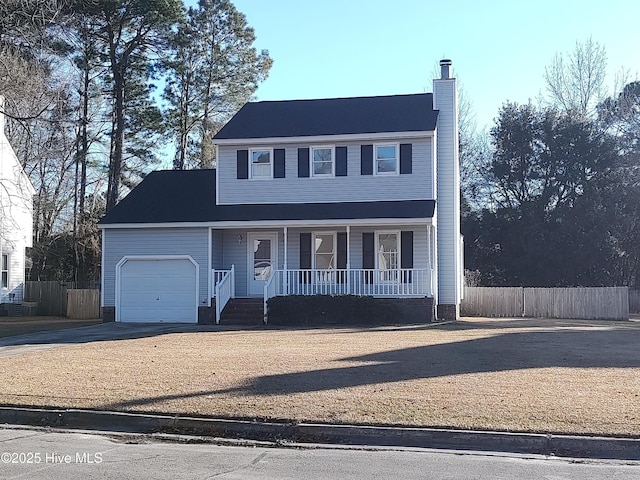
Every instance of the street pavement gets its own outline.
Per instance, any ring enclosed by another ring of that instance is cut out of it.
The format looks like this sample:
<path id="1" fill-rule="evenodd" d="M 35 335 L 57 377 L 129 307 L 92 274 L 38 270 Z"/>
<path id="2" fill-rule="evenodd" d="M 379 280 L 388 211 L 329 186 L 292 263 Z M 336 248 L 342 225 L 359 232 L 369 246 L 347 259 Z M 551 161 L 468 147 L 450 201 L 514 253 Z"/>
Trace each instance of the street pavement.
<path id="1" fill-rule="evenodd" d="M 121 479 L 252 479 L 377 479 L 454 479 L 458 480 L 545 479 L 551 480 L 604 479 L 631 480 L 640 478 L 640 462 L 577 460 L 544 457 L 415 449 L 329 448 L 317 445 L 312 448 L 291 447 L 287 448 L 269 447 L 264 444 L 250 444 L 246 446 L 219 445 L 214 443 L 178 443 L 159 441 L 158 437 L 125 435 L 110 436 L 74 432 L 5 427 L 0 429 L 0 478 L 8 480 L 18 479 Z M 195 437 L 182 437 L 183 441 L 197 442 Z"/>

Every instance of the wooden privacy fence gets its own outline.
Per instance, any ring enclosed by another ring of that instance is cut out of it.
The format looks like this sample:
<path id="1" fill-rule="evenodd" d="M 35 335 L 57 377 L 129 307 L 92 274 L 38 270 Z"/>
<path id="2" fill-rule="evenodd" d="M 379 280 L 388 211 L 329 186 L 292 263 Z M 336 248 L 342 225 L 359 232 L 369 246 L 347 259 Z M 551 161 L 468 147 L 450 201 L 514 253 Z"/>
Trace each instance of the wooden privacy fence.
<path id="1" fill-rule="evenodd" d="M 640 313 L 640 290 L 629 290 L 629 305 L 630 313 Z"/>
<path id="2" fill-rule="evenodd" d="M 67 317 L 73 319 L 95 319 L 100 317 L 100 290 L 94 289 L 74 289 L 67 291 Z"/>
<path id="3" fill-rule="evenodd" d="M 46 281 L 26 281 L 25 286 L 24 302 L 37 302 L 37 315 L 49 315 L 54 316 L 61 315 L 76 319 L 94 319 L 100 317 L 100 289 L 76 289 L 76 284 L 72 282 Z"/>
<path id="4" fill-rule="evenodd" d="M 535 317 L 558 318 L 591 319 L 609 319 L 620 320 L 629 318 L 629 293 L 627 287 L 565 288 L 533 288 L 511 287 L 466 287 L 461 307 L 461 314 L 467 316 L 510 317 Z"/>
<path id="5" fill-rule="evenodd" d="M 37 302 L 37 315 L 66 315 L 67 301 L 67 289 L 76 287 L 72 282 L 49 281 L 25 281 L 24 297 L 24 301 L 29 302 Z"/>

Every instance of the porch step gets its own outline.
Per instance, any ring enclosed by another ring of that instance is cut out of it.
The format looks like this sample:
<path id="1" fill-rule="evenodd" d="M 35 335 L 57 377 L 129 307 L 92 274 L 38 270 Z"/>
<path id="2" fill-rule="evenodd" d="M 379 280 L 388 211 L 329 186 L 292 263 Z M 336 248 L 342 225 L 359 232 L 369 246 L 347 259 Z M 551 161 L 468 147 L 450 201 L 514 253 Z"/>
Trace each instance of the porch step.
<path id="1" fill-rule="evenodd" d="M 229 300 L 222 312 L 220 322 L 221 325 L 262 325 L 264 316 L 264 304 L 262 298 L 234 298 Z"/>

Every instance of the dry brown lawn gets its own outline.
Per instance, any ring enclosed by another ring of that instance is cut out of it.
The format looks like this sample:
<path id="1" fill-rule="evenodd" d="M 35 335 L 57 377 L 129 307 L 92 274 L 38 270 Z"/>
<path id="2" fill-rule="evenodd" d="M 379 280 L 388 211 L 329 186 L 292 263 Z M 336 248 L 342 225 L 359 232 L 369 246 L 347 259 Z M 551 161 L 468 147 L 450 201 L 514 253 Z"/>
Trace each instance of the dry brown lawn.
<path id="1" fill-rule="evenodd" d="M 466 319 L 455 324 L 364 329 L 269 329 L 168 334 L 138 339 L 89 343 L 0 358 L 0 404 L 10 404 L 174 413 L 226 417 L 371 424 L 385 424 L 521 431 L 627 435 L 640 436 L 640 324 L 629 322 L 588 322 L 584 321 Z"/>

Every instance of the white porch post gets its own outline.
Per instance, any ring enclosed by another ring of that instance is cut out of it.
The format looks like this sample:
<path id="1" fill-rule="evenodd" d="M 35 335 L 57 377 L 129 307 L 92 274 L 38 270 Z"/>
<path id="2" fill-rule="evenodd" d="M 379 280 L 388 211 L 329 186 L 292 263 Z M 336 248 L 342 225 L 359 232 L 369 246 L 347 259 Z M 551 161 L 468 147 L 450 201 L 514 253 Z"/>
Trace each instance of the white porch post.
<path id="1" fill-rule="evenodd" d="M 347 293 L 351 294 L 350 275 L 351 275 L 350 270 L 350 227 L 348 224 L 346 227 L 346 234 L 347 240 L 346 238 L 347 246 L 346 250 L 347 260 L 346 264 L 347 274 L 346 283 Z"/>
<path id="2" fill-rule="evenodd" d="M 284 284 L 285 295 L 289 295 L 289 284 L 287 271 L 288 269 L 288 227 L 284 226 L 284 262 L 283 266 Z"/>

